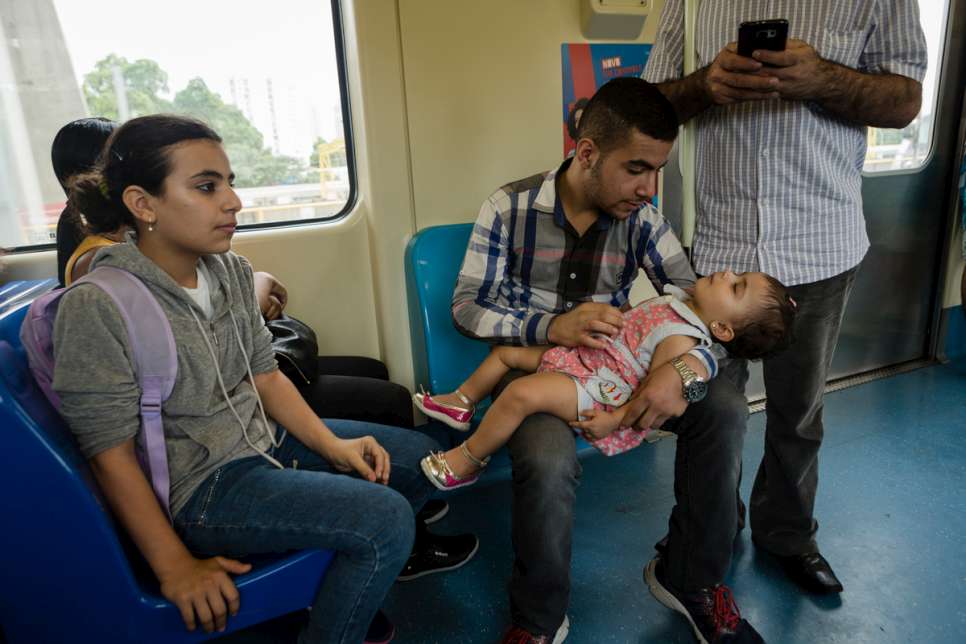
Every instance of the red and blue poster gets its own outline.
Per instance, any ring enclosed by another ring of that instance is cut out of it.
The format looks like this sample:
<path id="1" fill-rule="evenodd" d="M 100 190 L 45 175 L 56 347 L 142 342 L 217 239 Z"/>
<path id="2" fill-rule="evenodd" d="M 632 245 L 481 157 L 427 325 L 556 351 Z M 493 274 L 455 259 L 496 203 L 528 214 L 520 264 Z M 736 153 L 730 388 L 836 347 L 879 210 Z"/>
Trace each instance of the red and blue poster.
<path id="1" fill-rule="evenodd" d="M 601 85 L 614 78 L 628 76 L 641 76 L 651 48 L 650 44 L 565 44 L 561 44 L 563 99 L 563 120 L 564 156 L 570 155 L 575 146 L 576 126 L 583 108 L 589 99 Z"/>

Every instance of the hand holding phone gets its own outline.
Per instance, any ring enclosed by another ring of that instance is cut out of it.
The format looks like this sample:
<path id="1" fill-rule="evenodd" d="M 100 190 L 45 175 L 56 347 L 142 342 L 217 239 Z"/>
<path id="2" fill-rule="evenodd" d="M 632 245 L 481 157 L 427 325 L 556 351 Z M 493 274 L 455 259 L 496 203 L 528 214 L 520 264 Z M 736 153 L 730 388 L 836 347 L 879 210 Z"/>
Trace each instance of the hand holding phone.
<path id="1" fill-rule="evenodd" d="M 750 58 L 755 50 L 762 50 L 783 51 L 786 47 L 788 32 L 788 21 L 784 19 L 773 19 L 758 21 L 742 22 L 739 27 L 738 38 L 738 54 Z"/>

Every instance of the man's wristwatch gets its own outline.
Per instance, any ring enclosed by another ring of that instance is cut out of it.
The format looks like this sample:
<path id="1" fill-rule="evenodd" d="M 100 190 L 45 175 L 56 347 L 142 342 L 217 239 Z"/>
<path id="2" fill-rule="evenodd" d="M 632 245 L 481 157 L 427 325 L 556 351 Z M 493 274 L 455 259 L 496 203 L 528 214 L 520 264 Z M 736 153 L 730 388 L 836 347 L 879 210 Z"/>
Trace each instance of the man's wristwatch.
<path id="1" fill-rule="evenodd" d="M 708 387 L 707 382 L 698 375 L 680 356 L 673 359 L 670 363 L 675 369 L 681 377 L 683 385 L 683 396 L 688 403 L 693 403 L 701 401 L 706 395 Z"/>

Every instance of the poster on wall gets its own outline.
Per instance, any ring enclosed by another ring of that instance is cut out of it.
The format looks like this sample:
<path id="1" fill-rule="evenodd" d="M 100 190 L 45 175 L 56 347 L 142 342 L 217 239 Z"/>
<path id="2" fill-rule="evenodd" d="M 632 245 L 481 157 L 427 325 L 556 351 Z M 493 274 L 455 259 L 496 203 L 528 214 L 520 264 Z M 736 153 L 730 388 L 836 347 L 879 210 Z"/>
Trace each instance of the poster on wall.
<path id="1" fill-rule="evenodd" d="M 651 44 L 571 44 L 563 43 L 561 47 L 563 100 L 562 111 L 563 123 L 564 153 L 565 157 L 571 154 L 575 146 L 576 126 L 583 109 L 589 99 L 601 85 L 614 78 L 628 76 L 641 76 L 651 48 Z"/>

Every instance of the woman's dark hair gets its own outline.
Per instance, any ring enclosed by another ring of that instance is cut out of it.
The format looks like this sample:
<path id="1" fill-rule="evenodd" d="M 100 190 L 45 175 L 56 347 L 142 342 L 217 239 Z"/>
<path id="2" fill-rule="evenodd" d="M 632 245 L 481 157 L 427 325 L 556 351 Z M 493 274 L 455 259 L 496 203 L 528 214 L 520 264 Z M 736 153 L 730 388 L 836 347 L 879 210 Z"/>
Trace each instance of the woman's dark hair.
<path id="1" fill-rule="evenodd" d="M 171 172 L 168 147 L 187 141 L 196 140 L 208 140 L 220 143 L 222 139 L 207 125 L 193 118 L 175 115 L 160 114 L 131 119 L 118 128 L 109 139 L 94 170 L 74 177 L 70 182 L 69 199 L 71 205 L 84 216 L 92 233 L 114 232 L 124 225 L 135 227 L 135 219 L 122 200 L 123 191 L 133 184 L 156 196 L 161 196 L 164 181 Z"/>
<path id="2" fill-rule="evenodd" d="M 55 174 L 63 189 L 67 192 L 69 179 L 76 174 L 87 172 L 93 169 L 106 142 L 117 127 L 118 123 L 102 117 L 77 119 L 62 127 L 55 136 L 51 148 L 51 159 Z"/>
<path id="3" fill-rule="evenodd" d="M 585 109 L 589 101 L 585 96 L 577 100 L 573 105 L 568 115 L 567 126 L 568 133 L 571 139 L 576 142 L 578 139 L 578 132 L 579 120 L 577 117 L 577 113 Z"/>
<path id="4" fill-rule="evenodd" d="M 622 77 L 611 80 L 600 88 L 590 100 L 582 113 L 578 127 L 578 138 L 590 138 L 604 154 L 627 141 L 631 130 L 635 129 L 648 136 L 663 141 L 673 141 L 677 135 L 679 122 L 672 105 L 656 86 L 637 77 Z"/>
<path id="5" fill-rule="evenodd" d="M 797 305 L 789 295 L 785 286 L 775 278 L 765 274 L 768 285 L 764 300 L 759 310 L 738 329 L 736 327 L 734 338 L 730 341 L 721 343 L 732 357 L 755 360 L 773 356 L 787 349 L 794 342 L 793 331 L 794 320 L 797 312 Z"/>

